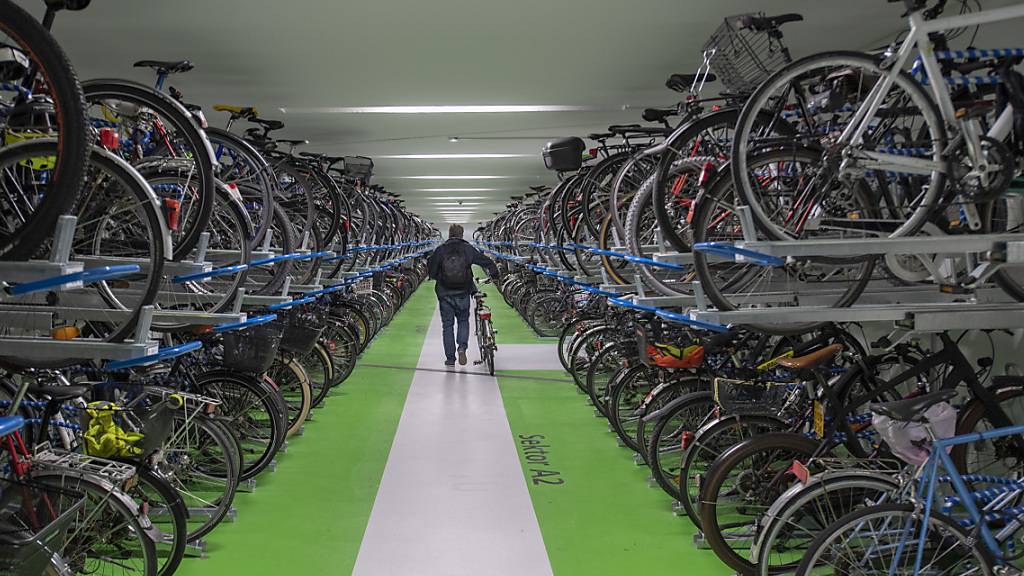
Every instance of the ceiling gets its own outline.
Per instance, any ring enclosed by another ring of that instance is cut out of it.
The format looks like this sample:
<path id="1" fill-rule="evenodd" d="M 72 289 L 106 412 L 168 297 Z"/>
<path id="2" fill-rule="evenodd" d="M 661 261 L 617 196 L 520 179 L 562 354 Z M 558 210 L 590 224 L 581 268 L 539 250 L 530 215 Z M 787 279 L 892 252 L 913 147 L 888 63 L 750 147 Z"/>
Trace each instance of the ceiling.
<path id="1" fill-rule="evenodd" d="M 309 139 L 309 151 L 370 156 L 376 160 L 374 181 L 401 195 L 412 209 L 442 227 L 447 220 L 482 221 L 503 208 L 509 196 L 522 193 L 528 185 L 551 184 L 556 178 L 544 169 L 539 150 L 548 138 L 600 131 L 610 124 L 637 122 L 643 107 L 673 105 L 677 95 L 663 87 L 669 73 L 696 71 L 704 42 L 723 17 L 758 9 L 770 14 L 798 11 L 806 20 L 785 26 L 786 41 L 796 57 L 825 49 L 852 49 L 884 45 L 903 27 L 900 5 L 877 0 L 635 0 L 628 2 L 569 0 L 379 0 L 356 2 L 329 0 L 174 0 L 95 0 L 85 11 L 59 14 L 54 30 L 82 78 L 119 77 L 152 83 L 152 73 L 130 67 L 137 59 L 190 59 L 197 68 L 168 82 L 185 93 L 187 100 L 204 106 L 211 124 L 223 126 L 224 115 L 209 108 L 214 102 L 256 106 L 262 116 L 286 122 L 280 137 Z M 536 105 L 576 107 L 583 110 L 551 112 L 407 114 L 345 113 L 331 108 L 430 105 Z M 504 158 L 419 159 L 387 158 L 399 154 L 507 154 Z M 443 214 L 454 198 L 464 198 L 459 217 Z M 17 0 L 39 16 L 41 0 Z"/>

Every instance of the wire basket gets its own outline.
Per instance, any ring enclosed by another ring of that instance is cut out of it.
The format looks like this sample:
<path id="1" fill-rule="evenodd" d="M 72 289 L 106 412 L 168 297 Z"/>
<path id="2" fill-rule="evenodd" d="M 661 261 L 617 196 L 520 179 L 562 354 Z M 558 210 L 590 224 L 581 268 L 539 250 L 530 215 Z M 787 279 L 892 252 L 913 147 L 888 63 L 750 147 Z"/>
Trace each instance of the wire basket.
<path id="1" fill-rule="evenodd" d="M 773 73 L 787 64 L 788 59 L 780 40 L 772 38 L 767 31 L 757 31 L 747 25 L 745 21 L 752 17 L 763 16 L 763 14 L 745 14 L 727 17 L 706 43 L 703 49 L 706 58 L 710 58 L 710 67 L 725 87 L 730 91 L 743 94 L 750 94 Z"/>
<path id="2" fill-rule="evenodd" d="M 267 371 L 271 366 L 281 344 L 283 333 L 283 324 L 274 322 L 250 327 L 246 330 L 226 332 L 223 336 L 223 365 L 228 368 L 240 371 L 260 374 Z"/>
<path id="3" fill-rule="evenodd" d="M 323 317 L 309 311 L 301 310 L 295 310 L 288 314 L 281 323 L 284 327 L 280 344 L 281 349 L 300 356 L 310 353 L 318 340 L 326 325 Z"/>
<path id="4" fill-rule="evenodd" d="M 84 494 L 31 480 L 23 481 L 0 479 L 0 574 L 18 576 L 37 576 L 49 572 L 49 568 L 63 565 L 60 556 L 65 540 L 65 535 L 85 500 Z M 60 574 L 60 570 L 52 571 Z"/>
<path id="5" fill-rule="evenodd" d="M 733 414 L 762 414 L 769 413 L 776 414 L 782 411 L 788 400 L 790 383 L 782 382 L 770 382 L 716 378 L 713 381 L 714 398 L 716 402 L 725 412 Z"/>

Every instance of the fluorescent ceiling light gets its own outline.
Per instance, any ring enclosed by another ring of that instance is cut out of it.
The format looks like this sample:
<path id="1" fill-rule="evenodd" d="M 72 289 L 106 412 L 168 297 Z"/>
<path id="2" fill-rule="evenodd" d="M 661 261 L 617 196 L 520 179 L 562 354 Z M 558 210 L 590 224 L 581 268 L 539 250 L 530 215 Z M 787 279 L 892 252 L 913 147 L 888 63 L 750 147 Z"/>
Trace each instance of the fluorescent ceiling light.
<path id="1" fill-rule="evenodd" d="M 425 180 L 474 180 L 497 179 L 510 179 L 514 177 L 510 176 L 487 175 L 423 175 L 419 176 L 408 176 L 386 177 L 387 178 L 402 179 Z"/>
<path id="2" fill-rule="evenodd" d="M 483 200 L 488 199 L 488 197 L 480 196 L 442 196 L 440 197 L 428 197 L 427 200 Z"/>
<path id="3" fill-rule="evenodd" d="M 431 205 L 436 206 L 476 206 L 482 204 L 479 202 L 435 202 Z"/>
<path id="4" fill-rule="evenodd" d="M 351 114 L 427 114 L 450 113 L 508 113 L 531 112 L 569 112 L 596 111 L 598 107 L 588 106 L 542 105 L 422 105 L 418 106 L 376 106 L 354 107 L 340 107 L 278 108 L 283 113 L 297 114 L 312 113 Z"/>
<path id="5" fill-rule="evenodd" d="M 418 188 L 413 191 L 428 192 L 474 192 L 497 191 L 504 190 L 501 188 Z"/>
<path id="6" fill-rule="evenodd" d="M 495 159 L 518 158 L 533 158 L 538 155 L 534 154 L 487 153 L 486 153 L 466 153 L 462 154 L 412 154 L 378 155 L 374 158 L 395 159 Z"/>

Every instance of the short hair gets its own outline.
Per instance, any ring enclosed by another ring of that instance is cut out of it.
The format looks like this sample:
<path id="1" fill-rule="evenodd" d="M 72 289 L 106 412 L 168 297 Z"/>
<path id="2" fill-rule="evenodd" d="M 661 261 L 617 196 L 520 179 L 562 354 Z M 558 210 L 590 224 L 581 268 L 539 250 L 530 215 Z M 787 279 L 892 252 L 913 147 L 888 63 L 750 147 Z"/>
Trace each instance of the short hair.
<path id="1" fill-rule="evenodd" d="M 449 238 L 463 238 L 464 234 L 464 228 L 460 224 L 456 224 L 452 223 L 449 228 L 448 235 Z"/>

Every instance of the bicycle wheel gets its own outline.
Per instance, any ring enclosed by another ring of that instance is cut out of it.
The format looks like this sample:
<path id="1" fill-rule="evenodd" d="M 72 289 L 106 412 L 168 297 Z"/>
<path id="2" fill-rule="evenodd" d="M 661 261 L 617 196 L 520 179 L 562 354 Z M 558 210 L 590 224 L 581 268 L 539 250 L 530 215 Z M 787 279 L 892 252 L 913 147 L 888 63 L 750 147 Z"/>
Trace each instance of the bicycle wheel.
<path id="1" fill-rule="evenodd" d="M 174 199 L 180 203 L 178 225 L 172 232 L 174 251 L 172 260 L 184 259 L 197 245 L 208 224 L 217 194 L 213 168 L 213 152 L 204 132 L 199 128 L 191 114 L 180 103 L 150 87 L 129 81 L 103 79 L 87 81 L 82 84 L 87 106 L 86 115 L 94 125 L 117 132 L 121 146 L 117 150 L 122 158 L 143 170 L 149 164 L 173 160 L 182 184 Z"/>
<path id="2" fill-rule="evenodd" d="M 274 190 L 270 167 L 264 158 L 250 144 L 240 137 L 226 130 L 210 126 L 205 131 L 210 141 L 217 166 L 215 177 L 229 187 L 235 187 L 243 198 L 243 203 L 253 222 L 254 229 L 252 246 L 253 250 L 262 242 L 273 218 L 274 199 L 273 194 Z"/>
<path id="3" fill-rule="evenodd" d="M 181 497 L 169 481 L 147 467 L 138 467 L 138 482 L 126 492 L 132 497 L 159 532 L 155 539 L 157 559 L 157 572 L 159 576 L 171 576 L 175 572 L 184 556 L 187 541 L 188 511 Z"/>
<path id="4" fill-rule="evenodd" d="M 66 490 L 79 492 L 85 495 L 85 503 L 76 513 L 66 532 L 75 536 L 66 540 L 58 553 L 73 574 L 156 576 L 157 572 L 157 550 L 151 536 L 152 525 L 128 495 L 107 481 L 84 473 L 42 469 L 33 474 L 33 479 Z"/>
<path id="5" fill-rule="evenodd" d="M 550 293 L 541 296 L 534 300 L 528 316 L 528 322 L 539 337 L 553 338 L 558 336 L 565 308 L 564 299 L 560 294 Z"/>
<path id="6" fill-rule="evenodd" d="M 195 378 L 196 390 L 221 402 L 216 409 L 216 416 L 224 419 L 232 433 L 241 442 L 243 463 L 240 473 L 241 481 L 253 478 L 269 466 L 283 443 L 287 427 L 286 409 L 278 404 L 279 392 L 268 385 L 261 379 L 248 375 L 225 370 L 215 370 L 200 374 Z"/>
<path id="7" fill-rule="evenodd" d="M 661 382 L 643 399 L 640 406 L 636 411 L 637 416 L 634 442 L 645 463 L 649 465 L 651 458 L 648 452 L 651 434 L 656 422 L 647 416 L 657 413 L 677 398 L 701 389 L 701 379 L 686 372 L 680 373 L 671 373 L 666 377 L 670 380 Z"/>
<path id="8" fill-rule="evenodd" d="M 602 348 L 589 364 L 587 368 L 585 390 L 590 398 L 593 405 L 603 416 L 608 417 L 608 396 L 610 386 L 618 372 L 623 369 L 629 356 L 627 348 L 621 344 L 616 342 Z"/>
<path id="9" fill-rule="evenodd" d="M 883 504 L 854 511 L 840 518 L 814 539 L 796 570 L 796 574 L 866 574 L 870 573 L 903 574 L 974 574 L 986 576 L 994 573 L 991 555 L 978 540 L 952 519 L 934 510 L 930 514 L 927 526 L 922 526 L 923 516 L 914 504 Z M 915 570 L 918 555 L 921 555 L 920 570 Z M 924 527 L 924 547 L 919 539 Z"/>
<path id="10" fill-rule="evenodd" d="M 654 189 L 656 182 L 655 177 L 651 176 L 647 179 L 634 196 L 627 214 L 625 226 L 625 238 L 628 251 L 633 255 L 650 258 L 654 253 L 664 250 L 660 245 L 660 234 L 654 207 Z M 681 271 L 658 268 L 642 265 L 635 265 L 645 283 L 658 292 L 667 296 L 686 295 L 692 293 L 691 283 L 695 277 L 692 269 Z M 689 183 L 689 189 L 682 194 L 695 198 L 700 173 L 707 159 L 695 158 L 688 160 L 680 161 L 673 169 L 671 173 Z"/>
<path id="11" fill-rule="evenodd" d="M 748 99 L 737 122 L 731 156 L 731 173 L 740 197 L 749 208 L 759 228 L 772 240 L 802 238 L 822 227 L 858 227 L 839 200 L 858 194 L 857 188 L 874 186 L 881 217 L 870 226 L 884 237 L 912 236 L 928 220 L 944 191 L 949 162 L 944 156 L 947 143 L 945 124 L 929 94 L 906 71 L 899 71 L 890 84 L 878 58 L 858 52 L 827 52 L 797 60 L 772 75 Z M 807 141 L 817 142 L 816 157 L 806 165 L 806 178 L 797 185 L 782 189 L 764 190 L 751 158 L 764 150 L 780 146 L 802 145 Z M 857 115 L 866 111 L 868 95 L 881 94 L 880 106 L 869 120 L 871 125 L 856 143 L 843 142 L 837 137 Z M 766 137 L 760 121 L 765 115 L 792 126 L 791 135 L 781 136 L 774 130 Z M 901 173 L 900 188 L 884 188 L 885 182 L 871 171 Z M 898 161 L 911 155 L 929 166 L 923 169 L 912 168 Z"/>
<path id="12" fill-rule="evenodd" d="M 820 256 L 788 259 L 783 266 L 771 266 L 747 261 L 738 262 L 698 251 L 693 254 L 694 266 L 705 294 L 718 310 L 729 311 L 751 307 L 785 306 L 808 301 L 831 307 L 845 307 L 853 304 L 872 278 L 877 258 L 873 256 L 832 257 Z M 698 199 L 692 225 L 694 242 L 736 242 L 744 239 L 733 180 L 727 174 L 718 178 Z M 815 162 L 816 154 L 809 150 L 787 150 L 777 149 L 758 155 L 748 163 L 754 171 L 763 171 L 762 186 L 788 189 L 793 187 L 792 183 L 803 178 L 802 169 Z M 748 324 L 751 328 L 774 334 L 795 334 L 808 332 L 822 326 L 819 322 L 795 322 L 772 324 Z M 848 200 L 846 209 L 852 219 L 870 220 L 876 212 L 866 192 Z M 871 236 L 864 230 L 838 230 L 831 236 L 839 238 L 860 238 Z"/>
<path id="13" fill-rule="evenodd" d="M 292 357 L 279 354 L 267 374 L 277 386 L 279 392 L 285 402 L 288 412 L 288 425 L 286 437 L 290 438 L 300 432 L 308 416 L 312 402 L 312 390 L 309 376 L 305 368 Z"/>
<path id="14" fill-rule="evenodd" d="M 189 512 L 187 540 L 191 542 L 199 539 L 212 531 L 228 515 L 240 480 L 236 459 L 234 442 L 223 428 L 206 416 L 199 414 L 177 414 L 171 432 L 164 444 L 162 460 L 156 464 L 156 471 L 171 483 L 180 495 Z"/>
<path id="15" fill-rule="evenodd" d="M 89 135 L 85 121 L 83 93 L 75 72 L 61 47 L 46 29 L 27 12 L 10 0 L 0 0 L 0 45 L 10 47 L 28 60 L 23 68 L 0 75 L 0 82 L 30 88 L 45 86 L 45 93 L 53 100 L 44 114 L 35 114 L 37 101 L 26 102 L 29 92 L 23 89 L 11 90 L 6 86 L 0 92 L 0 107 L 6 119 L 1 123 L 4 145 L 56 131 L 56 155 L 46 163 L 49 185 L 39 195 L 28 195 L 0 193 L 0 260 L 19 260 L 31 257 L 45 237 L 50 234 L 58 217 L 69 209 L 77 197 L 84 177 Z"/>
<path id="16" fill-rule="evenodd" d="M 161 281 L 165 255 L 169 252 L 167 231 L 159 211 L 159 204 L 151 189 L 135 170 L 116 157 L 99 148 L 91 148 L 82 186 L 71 211 L 77 218 L 71 246 L 71 259 L 85 261 L 85 268 L 132 263 L 141 267 L 137 273 L 63 294 L 62 300 L 90 310 L 88 314 L 64 319 L 64 325 L 76 326 L 80 332 L 114 342 L 122 341 L 134 332 L 142 307 L 154 303 Z M 34 139 L 0 149 L 0 187 L 7 189 L 16 186 L 29 195 L 35 189 L 26 185 L 36 180 L 34 166 L 38 159 L 53 155 L 58 143 L 51 139 Z M 13 302 L 33 308 L 47 305 L 47 293 L 28 295 Z M 36 247 L 40 254 L 48 253 L 52 244 L 52 237 Z M 35 367 L 58 367 L 69 362 L 32 362 Z M 49 327 L 43 335 L 49 336 Z"/>
<path id="17" fill-rule="evenodd" d="M 322 403 L 331 389 L 334 378 L 334 366 L 332 355 L 328 352 L 326 340 L 321 339 L 314 347 L 310 353 L 301 356 L 297 359 L 306 369 L 308 374 L 312 393 L 311 409 L 316 408 Z"/>
<path id="18" fill-rule="evenodd" d="M 624 445 L 631 450 L 640 453 L 642 449 L 636 443 L 636 428 L 639 423 L 638 410 L 646 396 L 658 386 L 658 369 L 640 365 L 631 368 L 617 380 L 609 390 L 608 406 L 608 418 L 614 430 Z"/>
<path id="19" fill-rule="evenodd" d="M 899 484 L 894 478 L 884 474 L 863 470 L 844 470 L 825 473 L 811 477 L 807 484 L 794 486 L 773 503 L 762 521 L 763 528 L 758 535 L 752 557 L 759 576 L 766 576 L 792 572 L 803 557 L 810 542 L 820 533 L 845 514 L 863 507 L 877 505 L 899 489 Z"/>
<path id="20" fill-rule="evenodd" d="M 683 467 L 683 456 L 691 441 L 694 433 L 713 418 L 715 404 L 712 393 L 708 391 L 687 394 L 674 400 L 659 411 L 647 416 L 654 421 L 646 450 L 649 458 L 648 463 L 657 484 L 675 501 L 682 501 L 683 497 L 680 492 L 681 474 Z"/>
<path id="21" fill-rule="evenodd" d="M 210 313 L 223 312 L 231 307 L 238 295 L 238 289 L 244 286 L 248 273 L 247 265 L 251 259 L 250 240 L 252 232 L 251 223 L 241 203 L 232 191 L 220 184 L 205 232 L 208 236 L 207 258 L 216 263 L 216 268 L 222 273 L 214 276 L 194 278 L 190 264 L 199 254 L 186 254 L 189 258 L 178 265 L 184 268 L 180 274 L 167 275 L 161 287 L 160 310 L 200 311 Z M 158 330 L 174 331 L 186 329 L 188 324 L 171 320 L 154 320 L 153 327 Z M 161 177 L 153 176 L 158 182 Z"/>
<path id="22" fill-rule="evenodd" d="M 713 462 L 700 489 L 699 504 L 699 515 L 705 540 L 720 559 L 741 574 L 753 574 L 756 569 L 748 555 L 759 528 L 758 519 L 782 493 L 798 480 L 789 470 L 795 459 L 806 462 L 819 448 L 821 443 L 796 433 L 776 432 L 757 436 L 731 448 Z"/>
<path id="23" fill-rule="evenodd" d="M 769 433 L 787 429 L 786 423 L 778 419 L 768 416 L 753 415 L 749 416 L 727 415 L 709 420 L 705 425 L 695 431 L 683 453 L 682 464 L 679 473 L 679 501 L 687 515 L 696 526 L 702 527 L 699 507 L 702 488 L 706 482 L 706 478 L 713 464 L 725 452 L 747 440 Z"/>
<path id="24" fill-rule="evenodd" d="M 323 334 L 327 349 L 331 356 L 334 367 L 333 377 L 331 387 L 337 386 L 344 382 L 351 374 L 355 366 L 359 351 L 359 344 L 358 337 L 349 325 L 332 317 Z"/>

